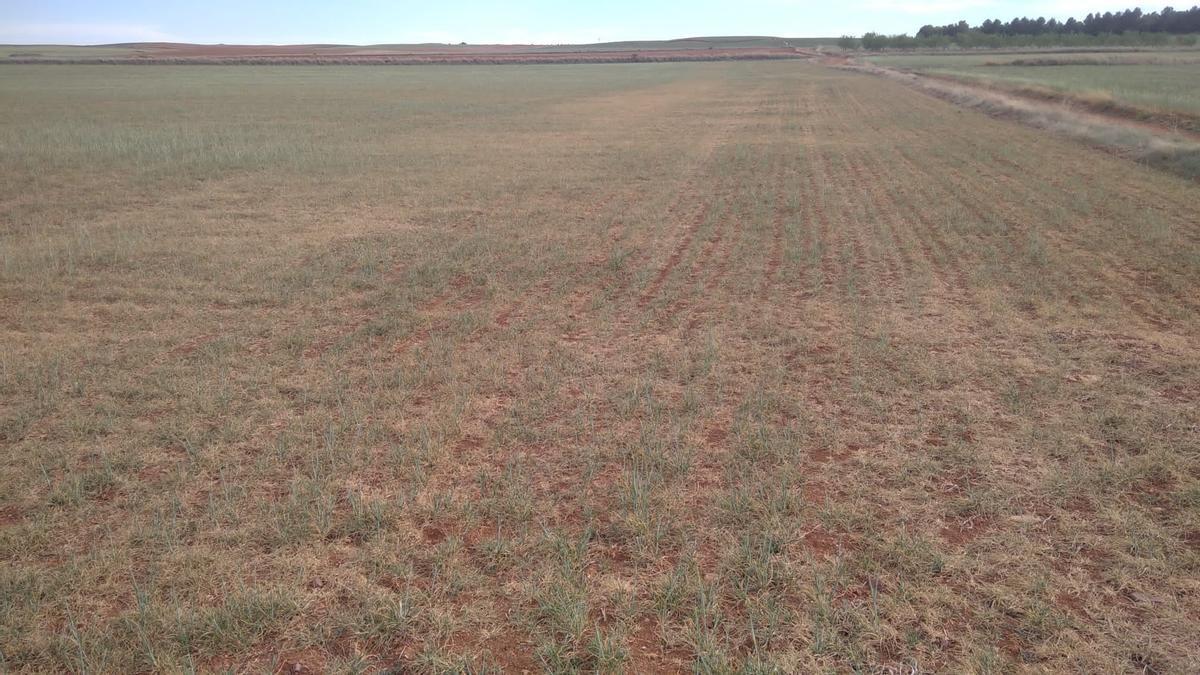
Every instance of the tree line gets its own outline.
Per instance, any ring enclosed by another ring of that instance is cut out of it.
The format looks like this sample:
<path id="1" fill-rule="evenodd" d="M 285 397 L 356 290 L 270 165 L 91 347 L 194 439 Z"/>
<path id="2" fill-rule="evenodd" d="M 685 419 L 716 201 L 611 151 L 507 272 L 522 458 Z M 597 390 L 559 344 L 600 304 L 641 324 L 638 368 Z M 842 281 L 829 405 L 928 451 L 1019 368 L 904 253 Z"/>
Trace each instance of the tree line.
<path id="1" fill-rule="evenodd" d="M 859 38 L 844 36 L 839 43 L 843 48 L 852 49 L 861 47 L 870 50 L 949 46 L 954 45 L 966 47 L 1109 45 L 1163 45 L 1171 43 L 1196 44 L 1195 34 L 1200 33 L 1200 6 L 1178 11 L 1168 6 L 1161 11 L 1145 13 L 1138 7 L 1120 12 L 1091 13 L 1080 21 L 1073 17 L 1061 22 L 1056 19 L 1018 17 L 1006 22 L 998 19 L 989 19 L 974 27 L 964 21 L 941 26 L 923 25 L 915 36 L 868 33 Z"/>

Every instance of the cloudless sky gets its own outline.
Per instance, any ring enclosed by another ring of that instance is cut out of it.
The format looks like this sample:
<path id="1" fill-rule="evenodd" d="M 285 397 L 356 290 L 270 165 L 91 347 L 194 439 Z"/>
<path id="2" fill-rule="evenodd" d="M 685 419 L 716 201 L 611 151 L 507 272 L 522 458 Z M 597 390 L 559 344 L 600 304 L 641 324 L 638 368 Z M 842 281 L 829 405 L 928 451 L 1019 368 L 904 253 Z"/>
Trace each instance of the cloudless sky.
<path id="1" fill-rule="evenodd" d="M 988 18 L 1085 16 L 1088 12 L 1124 9 L 1138 5 L 1130 0 L 647 0 L 568 1 L 518 0 L 491 2 L 480 0 L 129 0 L 0 0 L 0 43 L 41 43 L 86 44 L 141 41 L 169 41 L 215 43 L 338 43 L 361 44 L 429 42 L 510 43 L 570 43 L 715 35 L 833 36 L 866 32 L 913 33 L 924 23 L 944 24 L 964 18 L 974 24 Z M 1159 5 L 1141 5 L 1145 11 L 1162 9 Z"/>

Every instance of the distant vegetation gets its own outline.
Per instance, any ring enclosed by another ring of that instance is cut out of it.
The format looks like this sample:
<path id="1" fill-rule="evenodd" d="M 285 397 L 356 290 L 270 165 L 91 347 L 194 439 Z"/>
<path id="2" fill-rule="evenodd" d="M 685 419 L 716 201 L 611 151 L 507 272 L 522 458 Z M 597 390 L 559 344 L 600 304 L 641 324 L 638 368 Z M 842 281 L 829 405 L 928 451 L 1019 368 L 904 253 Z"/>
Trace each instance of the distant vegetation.
<path id="1" fill-rule="evenodd" d="M 1144 13 L 1138 8 L 1117 12 L 1093 13 L 1080 20 L 1071 17 L 1063 23 L 1055 19 L 1018 17 L 1006 22 L 997 19 L 987 20 L 977 26 L 971 26 L 965 20 L 941 26 L 925 25 L 914 36 L 867 33 L 860 38 L 845 35 L 838 44 L 845 49 L 864 49 L 871 50 L 958 47 L 1083 46 L 1158 46 L 1169 45 L 1194 46 L 1200 31 L 1200 5 L 1186 10 L 1175 10 L 1169 6 L 1158 12 Z"/>
<path id="2" fill-rule="evenodd" d="M 763 36 L 712 36 L 669 40 L 547 45 L 477 45 L 440 43 L 359 45 L 261 45 L 162 43 L 131 43 L 120 45 L 79 46 L 59 45 L 0 45 L 0 64 L 68 64 L 75 63 L 134 64 L 243 65 L 263 64 L 286 65 L 385 65 L 417 65 L 435 63 L 476 64 L 615 62 L 642 62 L 779 58 L 797 58 L 796 49 L 835 45 L 838 38 L 794 38 Z"/>

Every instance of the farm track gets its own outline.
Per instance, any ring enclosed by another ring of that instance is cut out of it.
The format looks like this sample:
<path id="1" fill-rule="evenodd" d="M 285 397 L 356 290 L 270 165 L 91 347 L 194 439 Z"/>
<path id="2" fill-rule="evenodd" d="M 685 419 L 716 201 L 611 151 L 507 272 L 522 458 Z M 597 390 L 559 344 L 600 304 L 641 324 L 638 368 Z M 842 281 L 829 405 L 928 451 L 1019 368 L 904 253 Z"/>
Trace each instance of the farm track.
<path id="1" fill-rule="evenodd" d="M 786 213 L 785 204 L 786 197 L 784 188 L 786 176 L 781 169 L 775 168 L 777 179 L 773 208 L 774 212 L 771 218 L 771 236 L 770 247 L 764 271 L 760 294 L 765 297 L 771 292 L 783 261 L 784 249 L 784 234 Z"/>
<path id="2" fill-rule="evenodd" d="M 608 658 L 628 672 L 723 672 L 753 663 L 778 672 L 938 670 L 1195 671 L 1196 403 L 1200 402 L 1194 260 L 1179 252 L 1197 241 L 1197 187 L 863 75 L 790 62 L 705 64 L 664 71 L 596 71 L 587 96 L 571 99 L 554 87 L 516 106 L 511 92 L 481 80 L 444 84 L 472 73 L 452 68 L 427 83 L 438 107 L 459 86 L 488 114 L 445 128 L 424 108 L 407 122 L 437 141 L 422 146 L 398 123 L 382 130 L 383 158 L 357 158 L 337 189 L 373 206 L 344 231 L 244 258 L 247 246 L 213 247 L 190 231 L 221 223 L 169 199 L 148 207 L 147 220 L 187 223 L 188 231 L 83 256 L 78 277 L 19 278 L 22 250 L 5 259 L 2 293 L 20 339 L 5 357 L 0 403 L 36 421 L 2 418 L 0 516 L 15 599 L 0 647 L 16 670 L 78 669 L 79 658 L 129 671 L 194 664 L 200 670 L 348 669 L 358 662 L 398 670 L 598 670 Z M 236 309 L 196 309 L 149 294 L 146 308 L 111 299 L 140 267 L 165 261 L 166 284 L 209 283 L 214 297 L 250 298 Z M 83 366 L 39 343 L 24 324 L 46 332 L 46 343 L 118 345 Z M 190 662 L 171 626 L 191 615 L 205 642 Z M 292 187 L 267 171 L 245 190 L 269 187 L 285 202 Z M 1149 212 L 1166 224 L 1154 236 L 1133 230 Z M 395 171 L 398 156 L 424 167 L 428 178 Z M 254 632 L 224 637 L 212 626 L 255 624 Z M 345 114 L 340 107 L 322 130 L 346 134 Z M 299 262 L 320 270 L 286 285 Z M 33 600 L 29 574 L 52 590 Z M 140 634 L 129 654 L 111 645 Z M 126 205 L 109 214 L 117 222 L 137 212 Z M 274 235 L 286 218 L 255 225 Z M 400 197 L 404 180 L 428 179 Z M 267 585 L 275 595 L 235 595 Z"/>

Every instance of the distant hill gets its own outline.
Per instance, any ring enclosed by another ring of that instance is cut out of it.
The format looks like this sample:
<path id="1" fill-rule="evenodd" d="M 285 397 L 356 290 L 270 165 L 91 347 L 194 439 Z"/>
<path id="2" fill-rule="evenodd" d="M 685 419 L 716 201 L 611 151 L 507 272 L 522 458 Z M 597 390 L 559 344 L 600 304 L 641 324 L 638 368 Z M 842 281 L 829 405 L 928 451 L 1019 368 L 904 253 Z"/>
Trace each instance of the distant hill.
<path id="1" fill-rule="evenodd" d="M 543 63 L 744 59 L 761 58 L 793 58 L 802 54 L 797 51 L 836 45 L 837 38 L 787 38 L 767 36 L 713 36 L 654 41 L 628 41 L 571 45 L 393 44 L 359 45 L 320 44 L 270 45 L 199 44 L 152 42 L 80 46 L 58 45 L 0 45 L 0 63 L 361 63 L 365 64 L 480 63 Z"/>
<path id="2" fill-rule="evenodd" d="M 638 50 L 648 51 L 659 50 L 747 49 L 781 48 L 796 47 L 812 48 L 826 45 L 833 46 L 837 44 L 837 38 L 787 38 L 767 36 L 710 36 L 654 41 L 628 41 L 573 45 L 542 46 L 543 50 L 619 51 Z"/>

